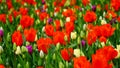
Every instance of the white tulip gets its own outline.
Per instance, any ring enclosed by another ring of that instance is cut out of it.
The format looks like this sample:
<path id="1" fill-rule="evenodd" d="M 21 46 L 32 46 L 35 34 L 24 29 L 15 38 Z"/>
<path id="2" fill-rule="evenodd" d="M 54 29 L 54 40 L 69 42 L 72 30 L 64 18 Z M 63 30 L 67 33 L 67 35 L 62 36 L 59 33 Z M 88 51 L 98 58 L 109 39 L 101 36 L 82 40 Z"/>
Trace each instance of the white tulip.
<path id="1" fill-rule="evenodd" d="M 104 11 L 103 14 L 104 18 L 106 14 Z"/>
<path id="2" fill-rule="evenodd" d="M 21 51 L 20 46 L 17 46 L 17 50 L 15 52 L 16 56 L 17 55 L 21 54 Z"/>
<path id="3" fill-rule="evenodd" d="M 102 16 L 101 17 L 100 15 L 99 20 L 102 20 Z"/>
<path id="4" fill-rule="evenodd" d="M 70 17 L 67 17 L 66 20 L 66 22 L 70 22 Z"/>
<path id="5" fill-rule="evenodd" d="M 77 37 L 77 32 L 71 32 L 71 39 L 76 39 Z"/>
<path id="6" fill-rule="evenodd" d="M 64 37 L 65 42 L 66 41 L 68 41 L 68 36 L 66 34 Z"/>
<path id="7" fill-rule="evenodd" d="M 117 48 L 115 49 L 118 53 L 116 57 L 114 58 L 120 58 L 120 45 L 117 45 Z"/>
<path id="8" fill-rule="evenodd" d="M 81 56 L 80 55 L 80 49 L 74 49 L 74 55 L 77 57 Z"/>
<path id="9" fill-rule="evenodd" d="M 101 20 L 101 23 L 102 25 L 107 23 L 105 19 Z"/>
<path id="10" fill-rule="evenodd" d="M 120 50 L 119 49 L 115 49 L 118 53 L 116 57 L 114 58 L 120 58 Z"/>
<path id="11" fill-rule="evenodd" d="M 0 27 L 1 30 L 3 30 L 3 27 Z"/>
<path id="12" fill-rule="evenodd" d="M 120 45 L 117 45 L 117 49 L 120 50 Z"/>
<path id="13" fill-rule="evenodd" d="M 105 45 L 105 43 L 103 42 L 101 42 L 102 47 L 106 46 Z"/>
<path id="14" fill-rule="evenodd" d="M 58 13 L 56 12 L 54 12 L 54 16 L 57 16 Z"/>
<path id="15" fill-rule="evenodd" d="M 39 54 L 40 56 L 40 58 L 42 58 L 44 57 L 44 53 L 41 49 Z"/>
<path id="16" fill-rule="evenodd" d="M 68 9 L 63 9 L 64 12 L 68 11 L 66 10 Z"/>

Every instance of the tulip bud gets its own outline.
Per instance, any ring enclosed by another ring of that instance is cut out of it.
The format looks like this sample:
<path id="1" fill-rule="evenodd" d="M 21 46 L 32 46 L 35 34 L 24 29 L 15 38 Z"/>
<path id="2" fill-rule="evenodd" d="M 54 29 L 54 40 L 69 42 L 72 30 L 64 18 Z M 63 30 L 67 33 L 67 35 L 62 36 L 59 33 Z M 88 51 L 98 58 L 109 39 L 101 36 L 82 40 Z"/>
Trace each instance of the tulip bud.
<path id="1" fill-rule="evenodd" d="M 87 27 L 85 23 L 83 26 L 83 30 L 86 30 Z"/>
<path id="2" fill-rule="evenodd" d="M 66 34 L 64 37 L 65 42 L 66 41 L 68 41 L 68 38 Z"/>
<path id="3" fill-rule="evenodd" d="M 17 55 L 21 54 L 21 51 L 20 46 L 17 46 L 17 50 L 15 52 L 16 56 Z"/>
<path id="4" fill-rule="evenodd" d="M 80 55 L 80 49 L 74 49 L 74 55 L 77 57 L 81 56 Z"/>
<path id="5" fill-rule="evenodd" d="M 80 56 L 85 56 L 82 50 L 80 50 Z"/>
<path id="6" fill-rule="evenodd" d="M 25 68 L 29 68 L 29 62 L 26 62 Z"/>
<path id="7" fill-rule="evenodd" d="M 43 23 L 46 24 L 46 19 L 44 19 Z"/>
<path id="8" fill-rule="evenodd" d="M 77 43 L 80 44 L 80 37 L 77 38 Z"/>
<path id="9" fill-rule="evenodd" d="M 59 68 L 64 68 L 64 65 L 60 60 L 59 64 Z"/>
<path id="10" fill-rule="evenodd" d="M 22 54 L 22 58 L 24 58 L 25 60 L 26 56 L 25 54 L 24 54 Z"/>
<path id="11" fill-rule="evenodd" d="M 79 14 L 80 18 L 83 16 L 81 11 Z"/>
<path id="12" fill-rule="evenodd" d="M 13 43 L 13 50 L 15 51 L 17 47 L 16 48 L 16 43 Z"/>
<path id="13" fill-rule="evenodd" d="M 37 45 L 35 43 L 33 46 L 33 50 L 36 50 L 37 49 Z"/>
<path id="14" fill-rule="evenodd" d="M 7 41 L 10 41 L 11 37 L 10 33 L 7 33 Z"/>
<path id="15" fill-rule="evenodd" d="M 22 25 L 19 25 L 17 29 L 17 30 L 22 31 L 24 31 L 22 29 Z"/>
<path id="16" fill-rule="evenodd" d="M 59 50 L 60 46 L 60 43 L 57 43 L 56 46 L 56 50 Z"/>
<path id="17" fill-rule="evenodd" d="M 45 27 L 43 27 L 42 30 L 42 32 L 45 32 Z"/>
<path id="18" fill-rule="evenodd" d="M 44 58 L 44 53 L 41 49 L 39 54 L 40 56 L 40 58 Z"/>
<path id="19" fill-rule="evenodd" d="M 53 17 L 54 13 L 53 15 L 53 12 L 50 12 L 50 17 Z M 52 18 L 51 19 L 53 22 Z"/>
<path id="20" fill-rule="evenodd" d="M 53 55 L 53 60 L 57 59 L 56 58 L 55 52 Z"/>
<path id="21" fill-rule="evenodd" d="M 21 68 L 21 64 L 19 63 L 17 66 L 17 68 Z"/>
<path id="22" fill-rule="evenodd" d="M 40 20 L 38 19 L 34 22 L 37 24 L 41 23 L 40 22 Z M 38 12 L 37 14 L 39 14 Z"/>
<path id="23" fill-rule="evenodd" d="M 77 32 L 71 32 L 71 39 L 76 39 L 77 37 Z"/>
<path id="24" fill-rule="evenodd" d="M 66 68 L 68 68 L 68 61 L 66 61 Z"/>
<path id="25" fill-rule="evenodd" d="M 21 49 L 22 52 L 27 52 L 28 51 L 26 47 L 24 46 L 22 46 Z"/>
<path id="26" fill-rule="evenodd" d="M 62 20 L 60 18 L 60 24 L 62 28 L 64 25 Z"/>
<path id="27" fill-rule="evenodd" d="M 3 49 L 1 45 L 0 48 L 0 55 L 3 51 Z"/>
<path id="28" fill-rule="evenodd" d="M 38 62 L 38 65 L 40 65 L 45 62 L 41 60 L 43 59 L 39 58 L 37 62 Z"/>
<path id="29" fill-rule="evenodd" d="M 84 31 L 81 31 L 80 35 L 83 39 L 85 36 L 85 35 Z"/>
<path id="30" fill-rule="evenodd" d="M 31 44 L 30 43 L 30 42 L 26 41 L 26 46 Z"/>

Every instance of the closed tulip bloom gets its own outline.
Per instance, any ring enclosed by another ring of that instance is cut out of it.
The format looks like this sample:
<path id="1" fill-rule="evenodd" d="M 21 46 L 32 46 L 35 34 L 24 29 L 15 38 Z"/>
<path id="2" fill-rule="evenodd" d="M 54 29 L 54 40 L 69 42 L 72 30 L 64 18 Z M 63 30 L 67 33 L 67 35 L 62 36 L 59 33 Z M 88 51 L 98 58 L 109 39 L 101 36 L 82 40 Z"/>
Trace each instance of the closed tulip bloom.
<path id="1" fill-rule="evenodd" d="M 96 11 L 96 6 L 94 4 L 92 7 L 92 11 Z"/>
<path id="2" fill-rule="evenodd" d="M 52 18 L 49 18 L 48 21 L 49 25 L 53 20 Z"/>
<path id="3" fill-rule="evenodd" d="M 4 34 L 3 30 L 1 28 L 0 30 L 0 36 L 1 38 Z"/>
<path id="4" fill-rule="evenodd" d="M 42 59 L 44 57 L 44 53 L 41 49 L 39 54 Z"/>
<path id="5" fill-rule="evenodd" d="M 32 45 L 27 45 L 26 47 L 28 50 L 29 54 L 32 54 L 33 50 Z"/>

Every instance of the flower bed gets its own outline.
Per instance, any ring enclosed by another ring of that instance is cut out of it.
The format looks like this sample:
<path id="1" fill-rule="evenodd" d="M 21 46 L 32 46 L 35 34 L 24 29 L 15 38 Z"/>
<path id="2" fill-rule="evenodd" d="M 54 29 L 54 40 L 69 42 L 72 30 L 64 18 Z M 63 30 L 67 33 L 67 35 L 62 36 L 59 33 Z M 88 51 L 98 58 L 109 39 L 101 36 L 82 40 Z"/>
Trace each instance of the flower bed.
<path id="1" fill-rule="evenodd" d="M 120 0 L 0 0 L 0 68 L 120 68 L 120 34 L 120 4 L 119 6 Z"/>

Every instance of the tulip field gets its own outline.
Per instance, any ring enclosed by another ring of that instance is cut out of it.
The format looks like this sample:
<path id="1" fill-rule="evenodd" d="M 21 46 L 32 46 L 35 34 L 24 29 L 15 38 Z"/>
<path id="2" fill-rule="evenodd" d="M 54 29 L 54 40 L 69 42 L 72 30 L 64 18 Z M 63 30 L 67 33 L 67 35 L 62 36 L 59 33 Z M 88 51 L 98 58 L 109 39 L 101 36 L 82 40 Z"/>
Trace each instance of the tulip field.
<path id="1" fill-rule="evenodd" d="M 120 0 L 0 0 L 0 68 L 120 68 Z"/>

